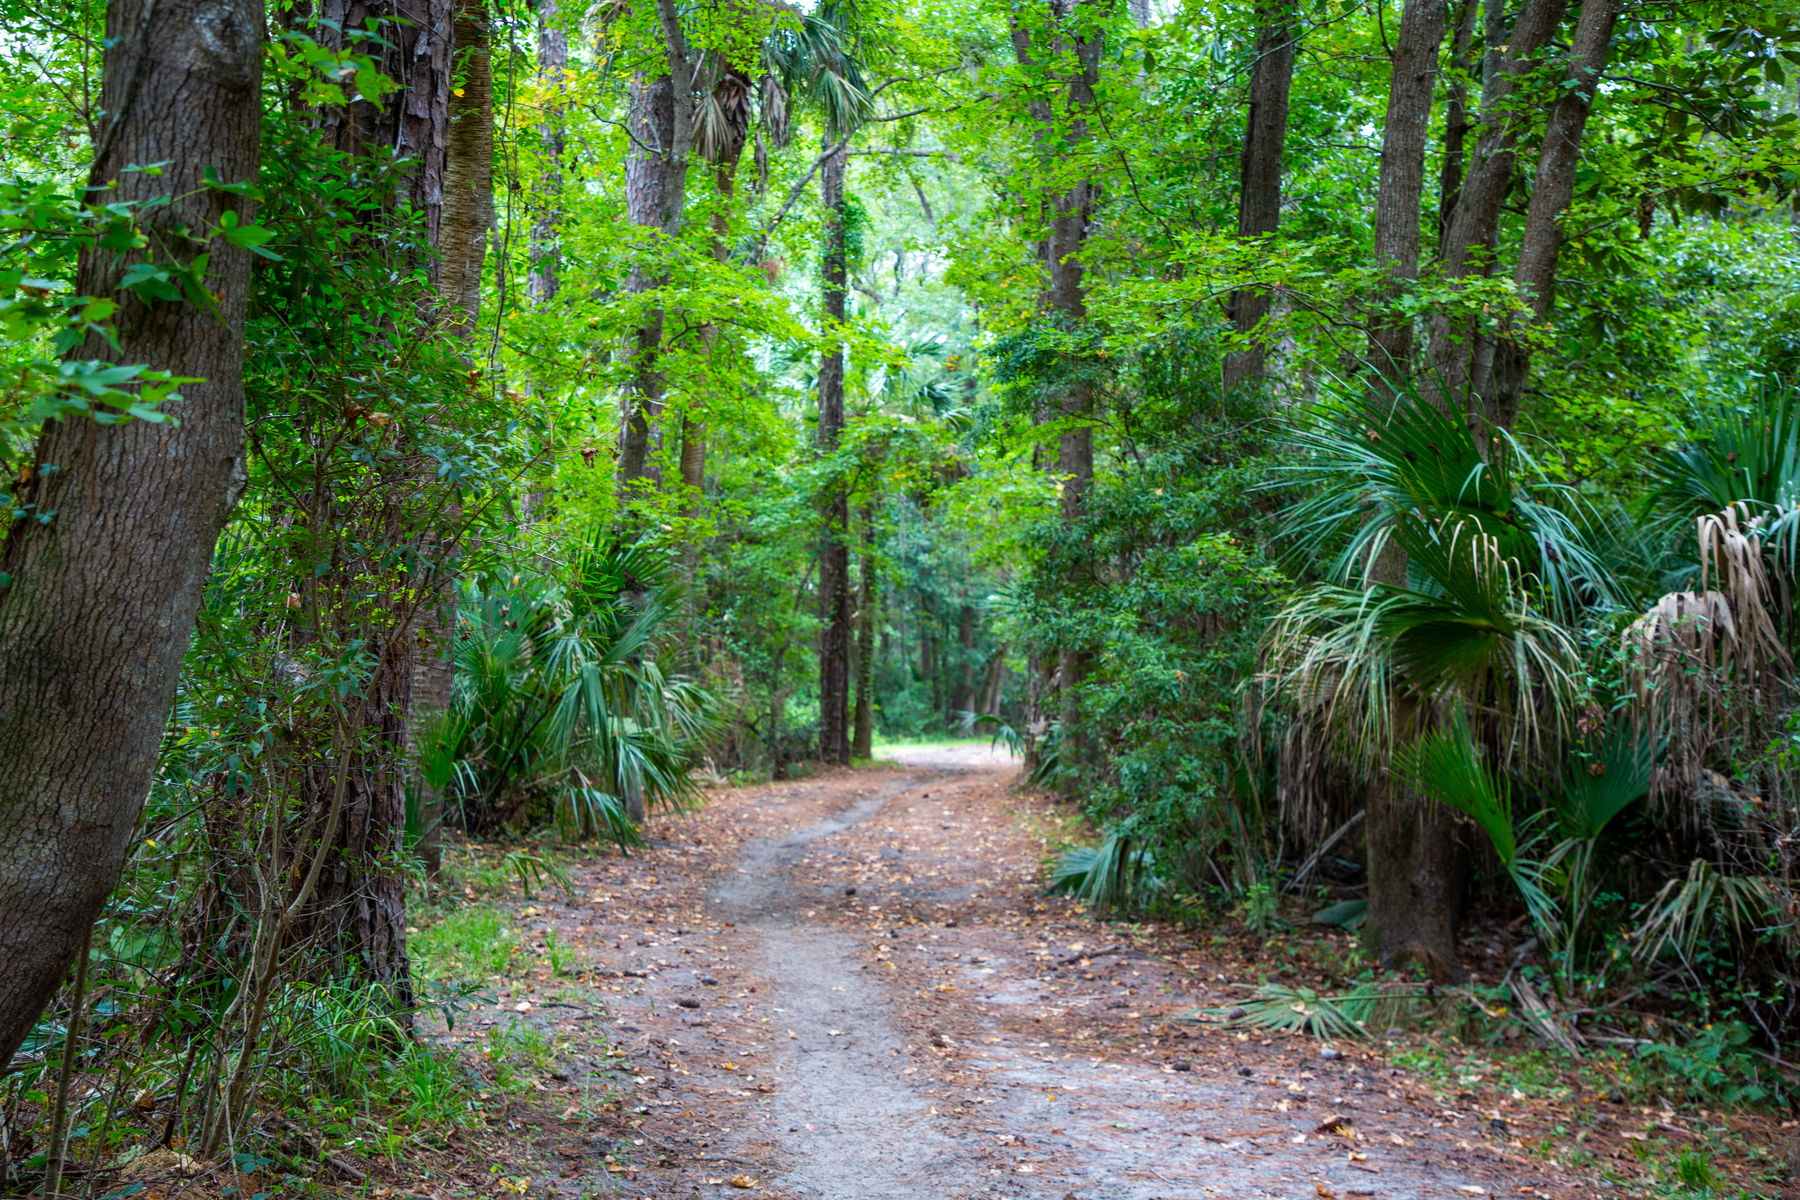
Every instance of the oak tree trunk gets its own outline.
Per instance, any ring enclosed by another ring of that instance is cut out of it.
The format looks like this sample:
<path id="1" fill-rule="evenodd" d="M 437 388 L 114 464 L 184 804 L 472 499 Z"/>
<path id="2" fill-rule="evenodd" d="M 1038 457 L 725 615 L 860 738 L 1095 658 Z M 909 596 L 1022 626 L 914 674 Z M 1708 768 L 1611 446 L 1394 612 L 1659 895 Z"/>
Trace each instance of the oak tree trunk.
<path id="1" fill-rule="evenodd" d="M 1533 117 L 1533 110 L 1508 102 L 1521 76 L 1535 67 L 1535 55 L 1554 39 L 1565 9 L 1565 0 L 1526 0 L 1487 74 L 1481 102 L 1481 136 L 1441 238 L 1438 272 L 1446 281 L 1485 276 L 1494 269 L 1502 213 L 1517 171 L 1517 141 Z M 1481 334 L 1471 323 L 1454 321 L 1440 313 L 1430 320 L 1430 389 L 1442 389 L 1444 405 L 1473 411 L 1489 389 Z"/>
<path id="2" fill-rule="evenodd" d="M 1561 221 L 1573 197 L 1581 143 L 1600 76 L 1608 63 L 1613 29 L 1619 13 L 1619 0 L 1583 0 L 1566 70 L 1564 87 L 1548 116 L 1514 280 L 1527 310 L 1496 348 L 1494 401 L 1485 416 L 1494 427 L 1509 430 L 1515 421 L 1529 371 L 1531 332 L 1543 322 L 1553 297 L 1556 265 L 1562 239 Z"/>
<path id="3" fill-rule="evenodd" d="M 1412 318 L 1398 310 L 1397 301 L 1417 278 L 1420 248 L 1420 209 L 1424 180 L 1424 155 L 1440 51 L 1446 24 L 1446 0 L 1405 0 L 1393 54 L 1390 91 L 1384 119 L 1375 216 L 1374 255 L 1386 278 L 1379 308 L 1369 332 L 1371 365 L 1383 376 L 1396 382 L 1410 375 L 1413 347 Z"/>
<path id="4" fill-rule="evenodd" d="M 141 364 L 203 381 L 185 385 L 168 410 L 180 423 L 135 421 L 105 426 L 72 417 L 48 424 L 35 449 L 33 479 L 15 499 L 49 520 L 15 519 L 0 550 L 6 584 L 0 594 L 0 714 L 0 940 L 0 1062 L 8 1062 L 63 979 L 117 878 L 156 768 L 164 727 L 218 535 L 245 482 L 242 359 L 251 254 L 217 239 L 195 246 L 182 230 L 206 236 L 228 211 L 245 225 L 253 221 L 252 200 L 205 185 L 203 170 L 228 183 L 253 183 L 258 172 L 263 9 L 247 0 L 164 0 L 156 6 L 110 4 L 100 108 L 107 116 L 88 182 L 112 203 L 174 198 L 139 215 L 158 260 L 186 264 L 200 251 L 211 253 L 204 286 L 218 297 L 216 310 L 120 294 L 116 350 L 94 336 L 71 357 Z M 110 251 L 90 251 L 78 263 L 77 292 L 111 298 L 125 265 Z M 164 163 L 160 177 L 125 167 Z"/>
<path id="5" fill-rule="evenodd" d="M 1089 140 L 1104 42 L 1099 5 L 1092 0 L 1048 0 L 1045 22 L 1035 33 L 1016 21 L 1011 32 L 1016 57 L 1023 68 L 1056 71 L 1045 63 L 1070 63 L 1052 76 L 1061 94 L 1059 107 L 1037 100 L 1031 107 L 1045 164 L 1063 167 Z M 1078 331 L 1087 323 L 1085 253 L 1089 228 L 1100 199 L 1099 185 L 1089 177 L 1078 177 L 1067 189 L 1051 195 L 1046 206 L 1047 228 L 1042 247 L 1045 276 L 1038 307 L 1065 330 Z M 1060 516 L 1066 525 L 1077 525 L 1085 515 L 1094 472 L 1093 418 L 1095 414 L 1093 383 L 1078 369 L 1061 383 L 1054 413 L 1070 424 L 1058 437 L 1057 466 Z M 1094 659 L 1090 648 L 1073 646 L 1060 652 L 1060 698 L 1064 761 L 1078 769 L 1088 759 L 1090 745 L 1083 718 L 1082 693 Z M 1091 574 L 1091 564 L 1080 568 L 1070 585 L 1077 591 Z"/>
<path id="6" fill-rule="evenodd" d="M 1282 195 L 1282 166 L 1297 38 L 1295 0 L 1269 0 L 1259 17 L 1263 22 L 1258 32 L 1240 167 L 1238 237 L 1249 240 L 1267 237 L 1278 230 Z M 1249 337 L 1268 314 L 1271 297 L 1266 289 L 1244 288 L 1233 292 L 1228 302 L 1228 314 L 1237 333 Z M 1225 357 L 1223 386 L 1229 391 L 1266 375 L 1266 346 L 1260 339 Z"/>
<path id="7" fill-rule="evenodd" d="M 686 181 L 695 128 L 695 66 L 673 0 L 656 0 L 663 55 L 662 72 L 637 75 L 631 87 L 627 123 L 634 139 L 626 165 L 626 198 L 629 221 L 647 230 L 639 257 L 626 284 L 634 295 L 666 287 L 669 273 L 663 261 L 671 241 L 681 235 L 685 215 Z M 627 337 L 625 351 L 634 368 L 626 390 L 624 420 L 619 443 L 618 480 L 627 502 L 633 486 L 659 486 L 650 460 L 659 443 L 665 385 L 660 360 L 666 313 L 659 307 L 649 311 L 640 327 Z"/>

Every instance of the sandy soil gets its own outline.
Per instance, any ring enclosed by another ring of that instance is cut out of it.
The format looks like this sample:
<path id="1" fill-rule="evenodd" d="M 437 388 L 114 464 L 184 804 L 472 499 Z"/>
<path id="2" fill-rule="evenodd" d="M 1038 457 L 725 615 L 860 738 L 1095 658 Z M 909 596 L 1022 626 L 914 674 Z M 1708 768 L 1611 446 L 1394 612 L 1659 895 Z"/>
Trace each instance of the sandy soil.
<path id="1" fill-rule="evenodd" d="M 459 1038 L 522 1019 L 554 1033 L 563 1050 L 536 1109 L 507 1119 L 518 1147 L 564 1195 L 793 1197 L 814 1200 L 1005 1197 L 1147 1200 L 1597 1194 L 1525 1155 L 1517 1133 L 1484 1112 L 1454 1110 L 1366 1049 L 1231 1030 L 1198 1012 L 1242 996 L 1241 982 L 1145 953 L 1127 929 L 1102 925 L 1039 891 L 1041 860 L 1069 820 L 1064 808 L 1011 790 L 1013 764 L 977 744 L 898 751 L 895 765 L 713 793 L 704 811 L 656 821 L 652 848 L 629 859 L 600 859 L 577 874 L 580 901 L 521 904 L 519 920 L 541 949 L 549 931 L 577 956 L 575 981 L 543 975 L 459 1024 Z M 603 1087 L 620 1088 L 615 1121 L 580 1121 L 575 1101 Z"/>

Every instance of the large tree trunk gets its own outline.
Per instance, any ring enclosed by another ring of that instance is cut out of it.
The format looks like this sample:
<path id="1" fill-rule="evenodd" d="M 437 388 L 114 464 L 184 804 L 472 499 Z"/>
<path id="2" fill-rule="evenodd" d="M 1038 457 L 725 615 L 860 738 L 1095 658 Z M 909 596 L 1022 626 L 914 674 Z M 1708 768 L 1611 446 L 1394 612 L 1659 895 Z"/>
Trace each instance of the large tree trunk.
<path id="1" fill-rule="evenodd" d="M 350 732 L 356 748 L 345 763 L 345 814 L 337 833 L 331 871 L 321 875 L 306 926 L 339 970 L 353 970 L 386 986 L 403 1020 L 411 1001 L 410 967 L 405 948 L 404 878 L 397 865 L 405 824 L 405 782 L 400 766 L 413 737 L 415 688 L 424 703 L 447 701 L 451 680 L 440 608 L 447 581 L 437 574 L 445 555 L 443 535 L 436 529 L 408 528 L 399 501 L 378 496 L 379 511 L 365 515 L 332 513 L 333 501 L 310 516 L 325 527 L 337 522 L 368 521 L 387 542 L 407 544 L 421 571 L 416 587 L 429 598 L 415 605 L 389 595 L 392 626 L 364 631 L 374 668 Z M 456 182 L 470 179 L 471 160 L 466 143 L 452 162 L 452 144 L 473 132 L 470 123 L 453 132 L 452 77 L 462 69 L 491 105 L 491 78 L 485 61 L 456 62 L 457 25 L 466 19 L 457 0 L 321 0 L 322 38 L 341 47 L 349 43 L 338 30 L 363 29 L 382 39 L 356 44 L 374 55 L 383 72 L 402 86 L 376 103 L 360 98 L 346 107 L 320 109 L 320 123 L 341 150 L 358 156 L 395 150 L 407 163 L 405 200 L 424 216 L 433 256 L 425 263 L 435 284 L 455 289 L 443 306 L 450 325 L 465 335 L 472 329 L 478 296 L 482 251 L 473 245 L 469 228 L 473 189 Z M 332 772 L 315 767 L 302 775 L 302 800 L 309 814 L 321 814 L 332 805 L 338 781 Z M 401 461 L 387 466 L 399 476 L 389 490 L 395 497 L 416 487 L 424 463 Z M 307 584 L 352 589 L 357 581 L 338 576 Z M 491 115 L 488 119 L 488 204 L 491 213 Z M 446 216 L 458 245 L 445 254 Z M 431 813 L 420 811 L 422 828 L 433 825 Z"/>
<path id="2" fill-rule="evenodd" d="M 1507 103 L 1520 77 L 1534 67 L 1536 54 L 1553 40 L 1564 13 L 1565 0 L 1526 0 L 1501 50 L 1493 58 L 1486 73 L 1481 106 L 1483 132 L 1441 238 L 1438 273 L 1448 281 L 1483 276 L 1493 271 L 1502 213 L 1516 173 L 1518 138 L 1533 117 L 1533 110 Z M 1457 323 L 1441 313 L 1430 320 L 1431 388 L 1443 390 L 1443 404 L 1472 410 L 1489 389 L 1486 366 L 1488 350 L 1473 323 Z"/>
<path id="3" fill-rule="evenodd" d="M 1553 296 L 1556 265 L 1562 239 L 1561 221 L 1572 199 L 1581 144 L 1599 78 L 1607 63 L 1620 0 L 1583 0 L 1561 95 L 1549 112 L 1514 280 L 1526 306 L 1527 316 L 1516 320 L 1496 349 L 1495 395 L 1486 417 L 1491 426 L 1509 430 L 1515 421 L 1529 371 L 1530 355 L 1529 334 L 1544 320 Z"/>
<path id="4" fill-rule="evenodd" d="M 401 86 L 378 103 L 359 98 L 347 106 L 320 108 L 319 122 L 339 150 L 356 155 L 391 151 L 410 162 L 407 198 L 425 216 L 428 236 L 434 246 L 439 234 L 447 156 L 453 65 L 452 29 L 456 0 L 421 0 L 401 6 L 396 0 L 320 0 L 318 37 L 333 49 L 345 49 L 346 42 L 339 29 L 363 29 L 378 34 L 381 40 L 357 42 L 356 50 L 373 55 L 379 69 Z"/>
<path id="5" fill-rule="evenodd" d="M 474 337 L 479 315 L 484 264 L 495 213 L 493 178 L 494 127 L 489 19 L 484 0 L 460 0 L 453 25 L 453 38 L 462 87 L 453 91 L 449 104 L 449 131 L 435 266 L 439 300 L 450 331 L 466 344 Z M 418 619 L 418 651 L 411 664 L 402 734 L 409 746 L 426 713 L 447 711 L 452 699 L 454 672 L 451 637 L 453 594 L 449 577 L 440 570 L 429 583 Z M 433 879 L 440 870 L 443 799 L 439 789 L 420 784 L 417 849 Z M 433 531 L 424 531 L 422 560 L 429 564 L 447 564 L 454 549 Z M 360 917 L 351 924 L 359 933 L 373 928 Z M 375 931 L 377 949 L 386 944 L 387 932 Z M 381 847 L 376 846 L 368 861 L 381 859 Z M 378 729 L 387 719 L 371 712 Z M 374 971 L 386 983 L 389 969 Z"/>
<path id="6" fill-rule="evenodd" d="M 1460 878 L 1454 821 L 1447 810 L 1405 788 L 1390 770 L 1371 779 L 1366 795 L 1366 836 L 1370 859 L 1365 945 L 1386 966 L 1420 965 L 1433 978 L 1442 983 L 1459 982 L 1466 977 L 1458 955 L 1457 936 Z"/>
<path id="7" fill-rule="evenodd" d="M 1439 891 L 1448 896 L 1455 880 L 1454 825 L 1449 812 L 1395 783 L 1389 771 L 1370 781 L 1368 831 L 1369 904 L 1365 940 L 1387 960 L 1403 951 L 1428 961 L 1434 956 L 1444 966 L 1430 968 L 1445 978 L 1458 974 L 1455 908 L 1437 901 Z M 1383 300 L 1391 306 L 1417 278 L 1420 247 L 1425 145 L 1446 18 L 1445 0 L 1406 0 L 1396 43 L 1379 172 L 1375 238 L 1376 256 L 1387 277 Z M 1411 318 L 1391 307 L 1378 315 L 1370 331 L 1371 361 L 1385 388 L 1401 387 L 1412 373 L 1413 341 Z M 1393 544 L 1371 568 L 1371 582 L 1404 587 L 1407 571 L 1406 556 Z"/>
<path id="8" fill-rule="evenodd" d="M 832 477 L 823 496 L 820 559 L 821 634 L 819 648 L 820 754 L 823 761 L 848 765 L 850 757 L 849 704 L 851 617 L 848 539 L 850 535 L 848 493 L 842 478 Z M 843 220 L 843 194 L 846 157 L 841 149 L 827 157 L 820 172 L 825 214 L 825 237 L 823 303 L 827 342 L 819 367 L 817 445 L 823 455 L 836 453 L 844 428 L 844 353 L 839 331 L 845 318 L 847 285 L 846 236 Z"/>
<path id="9" fill-rule="evenodd" d="M 252 200 L 206 186 L 203 169 L 228 183 L 254 183 L 258 168 L 263 7 L 245 0 L 166 0 L 151 9 L 123 1 L 109 6 L 101 110 L 108 115 L 89 183 L 114 203 L 173 196 L 169 205 L 139 210 L 162 256 L 188 263 L 202 249 L 211 254 L 205 286 L 218 297 L 216 313 L 178 302 L 120 297 L 117 351 L 93 336 L 71 357 L 145 364 L 181 376 L 198 377 L 169 408 L 180 422 L 101 425 L 73 417 L 49 424 L 35 449 L 35 480 L 16 499 L 51 520 L 15 519 L 0 550 L 7 585 L 0 592 L 0 749 L 7 763 L 0 792 L 0 1063 L 10 1060 L 75 957 L 117 878 L 156 768 L 164 727 L 218 535 L 244 483 L 244 396 L 241 378 L 250 253 L 219 241 L 196 247 L 183 233 L 213 231 L 226 211 L 251 224 Z M 92 296 L 113 296 L 121 265 L 111 250 L 83 253 L 76 291 Z M 164 163 L 160 177 L 123 168 L 144 163 Z"/>
<path id="10" fill-rule="evenodd" d="M 1269 0 L 1261 11 L 1241 160 L 1238 236 L 1249 241 L 1276 233 L 1280 218 L 1282 166 L 1297 38 L 1295 0 Z M 1268 291 L 1258 288 L 1245 288 L 1232 292 L 1227 309 L 1236 331 L 1248 339 L 1267 315 L 1271 303 Z M 1266 374 L 1266 347 L 1260 338 L 1224 359 L 1224 386 L 1229 391 Z"/>
<path id="11" fill-rule="evenodd" d="M 1383 376 L 1396 382 L 1410 375 L 1413 346 L 1412 318 L 1398 310 L 1397 301 L 1417 278 L 1420 247 L 1420 210 L 1424 181 L 1424 155 L 1438 65 L 1438 57 L 1446 26 L 1446 0 L 1406 0 L 1394 49 L 1390 92 L 1385 114 L 1378 177 L 1374 243 L 1375 260 L 1386 276 L 1379 310 L 1369 332 L 1371 364 Z"/>

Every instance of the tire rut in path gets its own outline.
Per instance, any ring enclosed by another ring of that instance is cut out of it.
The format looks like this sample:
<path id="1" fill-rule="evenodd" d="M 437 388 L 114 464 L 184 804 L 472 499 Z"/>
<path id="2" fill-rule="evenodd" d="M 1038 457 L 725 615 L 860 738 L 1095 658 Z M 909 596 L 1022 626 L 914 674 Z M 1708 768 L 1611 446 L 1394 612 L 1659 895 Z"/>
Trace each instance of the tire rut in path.
<path id="1" fill-rule="evenodd" d="M 713 903 L 725 916 L 763 936 L 764 974 L 774 988 L 777 1011 L 797 1038 L 789 1040 L 789 1081 L 778 1094 L 772 1113 L 796 1164 L 783 1178 L 783 1186 L 794 1194 L 839 1200 L 938 1198 L 945 1196 L 943 1173 L 956 1157 L 956 1145 L 930 1125 L 931 1100 L 895 1075 L 904 1040 L 888 1014 L 889 1002 L 881 986 L 865 981 L 850 938 L 835 930 L 805 923 L 797 914 L 800 900 L 784 869 L 802 847 L 879 815 L 890 799 L 942 776 L 920 772 L 892 780 L 846 810 L 780 839 L 760 839 L 745 846 L 738 869 L 713 892 Z"/>

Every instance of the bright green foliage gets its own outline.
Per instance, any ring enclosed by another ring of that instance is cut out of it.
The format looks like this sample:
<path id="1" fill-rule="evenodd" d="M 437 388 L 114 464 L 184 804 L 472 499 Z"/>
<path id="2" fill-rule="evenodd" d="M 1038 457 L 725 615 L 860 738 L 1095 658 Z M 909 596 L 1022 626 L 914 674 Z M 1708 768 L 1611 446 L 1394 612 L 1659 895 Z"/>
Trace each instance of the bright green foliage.
<path id="1" fill-rule="evenodd" d="M 450 710 L 429 734 L 423 762 L 429 785 L 444 789 L 464 828 L 477 833 L 523 821 L 552 819 L 567 837 L 606 836 L 625 846 L 641 842 L 625 811 L 628 803 L 683 804 L 697 796 L 688 774 L 709 726 L 708 697 L 686 680 L 666 675 L 656 656 L 678 596 L 666 583 L 668 566 L 657 554 L 635 549 L 612 549 L 599 535 L 577 548 L 552 578 L 512 578 L 464 585 L 458 616 L 455 686 Z"/>

